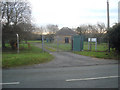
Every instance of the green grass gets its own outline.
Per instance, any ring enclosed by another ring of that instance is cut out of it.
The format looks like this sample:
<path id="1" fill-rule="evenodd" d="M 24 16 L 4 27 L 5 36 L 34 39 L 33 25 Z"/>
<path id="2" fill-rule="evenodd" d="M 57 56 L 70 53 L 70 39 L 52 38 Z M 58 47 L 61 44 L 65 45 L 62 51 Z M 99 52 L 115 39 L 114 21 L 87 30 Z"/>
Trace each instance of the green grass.
<path id="1" fill-rule="evenodd" d="M 87 51 L 82 51 L 78 52 L 77 51 L 73 52 L 73 53 L 81 55 L 94 57 L 97 58 L 110 59 L 120 59 L 120 55 L 119 54 L 117 58 L 117 54 L 114 53 L 116 52 L 111 52 L 109 53 L 105 52 L 101 52 Z"/>
<path id="2" fill-rule="evenodd" d="M 106 51 L 108 46 L 107 47 L 107 43 L 100 43 L 102 44 L 97 44 L 97 50 L 96 51 Z M 84 42 L 84 50 L 88 50 L 88 42 Z M 95 47 L 95 43 L 92 43 L 92 49 L 90 50 L 95 51 Z"/>
<path id="3" fill-rule="evenodd" d="M 19 54 L 16 53 L 16 50 L 11 50 L 9 47 L 5 50 L 3 50 L 2 59 L 2 67 L 5 68 L 14 67 L 27 65 L 31 65 L 36 64 L 43 63 L 51 61 L 54 57 L 50 54 L 46 52 L 42 52 L 42 51 L 41 49 L 34 46 L 31 46 L 31 48 L 28 48 L 26 44 L 24 45 L 20 45 L 21 48 L 21 46 L 25 48 L 23 50 L 23 48 L 21 49 Z"/>
<path id="4" fill-rule="evenodd" d="M 29 43 L 41 43 L 41 40 L 34 40 L 32 41 L 26 41 Z"/>
<path id="5" fill-rule="evenodd" d="M 70 51 L 71 49 L 71 44 L 58 44 L 58 45 L 55 43 L 45 43 L 46 46 L 53 48 L 57 50 L 57 48 L 64 51 Z"/>
<path id="6" fill-rule="evenodd" d="M 59 49 L 67 51 L 70 51 L 71 49 L 71 44 L 60 44 L 59 47 Z"/>

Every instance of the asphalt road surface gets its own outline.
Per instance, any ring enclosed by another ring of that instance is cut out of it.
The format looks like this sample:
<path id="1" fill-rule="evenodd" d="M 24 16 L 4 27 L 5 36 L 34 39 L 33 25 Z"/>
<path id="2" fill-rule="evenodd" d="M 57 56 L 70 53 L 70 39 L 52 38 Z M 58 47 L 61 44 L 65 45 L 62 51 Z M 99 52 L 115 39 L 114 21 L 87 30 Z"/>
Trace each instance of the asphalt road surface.
<path id="1" fill-rule="evenodd" d="M 3 69 L 3 88 L 118 88 L 118 61 L 116 60 L 109 60 L 93 58 L 79 55 L 68 52 L 52 52 L 51 54 L 55 56 L 55 59 L 50 62 L 42 64 L 39 64 L 30 66 L 16 67 L 18 68 Z"/>
<path id="2" fill-rule="evenodd" d="M 52 68 L 48 68 L 24 69 L 17 69 L 3 70 L 3 84 L 4 82 L 3 88 L 118 88 L 118 65 L 116 64 L 112 65 L 98 65 L 88 66 L 72 67 L 68 67 Z"/>

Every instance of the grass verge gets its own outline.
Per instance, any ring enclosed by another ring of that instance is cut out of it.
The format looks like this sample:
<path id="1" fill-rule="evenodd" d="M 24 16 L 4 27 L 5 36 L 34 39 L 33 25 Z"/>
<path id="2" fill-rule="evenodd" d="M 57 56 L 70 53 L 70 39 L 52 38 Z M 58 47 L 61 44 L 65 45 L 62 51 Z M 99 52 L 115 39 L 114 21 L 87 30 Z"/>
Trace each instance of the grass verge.
<path id="1" fill-rule="evenodd" d="M 44 48 L 52 52 L 55 52 L 58 51 L 54 48 L 48 47 L 46 47 Z"/>
<path id="2" fill-rule="evenodd" d="M 2 57 L 2 67 L 5 68 L 14 67 L 27 65 L 31 65 L 36 64 L 43 63 L 51 61 L 54 57 L 50 54 L 46 52 L 43 53 L 41 49 L 34 46 L 31 46 L 31 48 L 27 48 L 27 45 L 22 46 L 25 48 L 23 49 L 21 49 L 19 54 L 16 53 L 16 50 L 11 50 L 10 48 L 6 48 L 6 50 L 3 50 Z"/>
<path id="3" fill-rule="evenodd" d="M 108 53 L 104 52 L 100 52 L 88 51 L 82 51 L 78 52 L 77 51 L 73 52 L 73 53 L 86 56 L 89 56 L 97 58 L 109 59 L 113 59 L 120 60 L 120 55 L 118 55 L 113 52 Z"/>

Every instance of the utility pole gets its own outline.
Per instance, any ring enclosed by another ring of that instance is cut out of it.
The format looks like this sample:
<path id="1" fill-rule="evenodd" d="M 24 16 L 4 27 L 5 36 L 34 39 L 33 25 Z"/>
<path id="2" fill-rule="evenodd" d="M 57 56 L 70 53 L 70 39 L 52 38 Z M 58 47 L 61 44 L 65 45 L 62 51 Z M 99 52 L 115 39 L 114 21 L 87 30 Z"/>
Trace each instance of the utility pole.
<path id="1" fill-rule="evenodd" d="M 110 25 L 109 12 L 109 0 L 107 0 L 107 29 L 109 32 Z M 110 52 L 110 41 L 108 36 L 108 52 Z"/>
<path id="2" fill-rule="evenodd" d="M 120 23 L 120 0 L 118 3 L 118 23 Z"/>

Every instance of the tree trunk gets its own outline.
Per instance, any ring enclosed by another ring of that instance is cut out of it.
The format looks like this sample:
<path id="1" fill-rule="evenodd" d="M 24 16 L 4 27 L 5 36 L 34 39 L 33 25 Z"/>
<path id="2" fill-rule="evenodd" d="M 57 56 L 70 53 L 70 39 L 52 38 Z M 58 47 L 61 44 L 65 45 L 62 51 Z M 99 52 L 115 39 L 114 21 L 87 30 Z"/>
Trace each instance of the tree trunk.
<path id="1" fill-rule="evenodd" d="M 2 39 L 2 48 L 6 48 L 5 43 L 4 39 L 3 41 Z"/>
<path id="2" fill-rule="evenodd" d="M 27 40 L 25 40 L 26 45 L 27 44 Z"/>
<path id="3" fill-rule="evenodd" d="M 10 41 L 11 49 L 14 50 L 16 49 L 16 45 L 14 44 L 17 43 L 13 40 Z"/>

